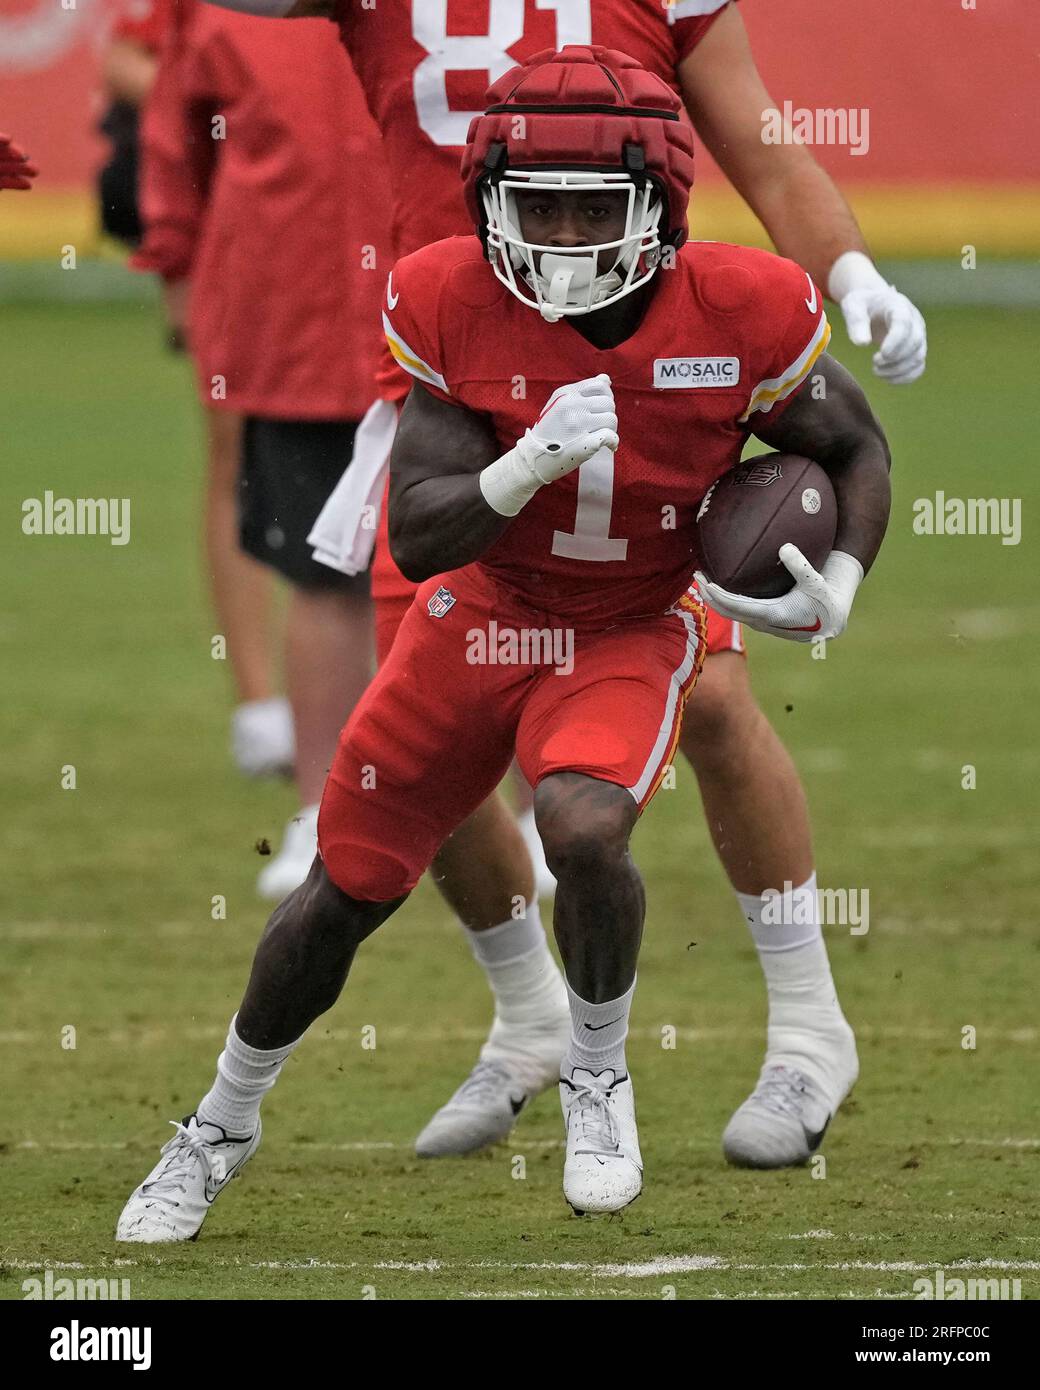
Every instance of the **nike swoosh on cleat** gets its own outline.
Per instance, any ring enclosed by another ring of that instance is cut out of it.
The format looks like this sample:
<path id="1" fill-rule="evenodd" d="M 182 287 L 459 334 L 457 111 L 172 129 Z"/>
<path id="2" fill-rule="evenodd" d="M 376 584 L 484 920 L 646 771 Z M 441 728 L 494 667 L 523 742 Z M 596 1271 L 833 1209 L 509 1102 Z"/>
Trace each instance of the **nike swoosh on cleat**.
<path id="1" fill-rule="evenodd" d="M 621 1021 L 623 1016 L 619 1016 L 619 1018 L 600 1025 L 591 1025 L 586 1022 L 584 1026 L 591 1031 L 599 1031 L 620 1021 Z"/>
<path id="2" fill-rule="evenodd" d="M 814 1152 L 818 1148 L 824 1137 L 832 1117 L 829 1114 L 820 1131 L 814 1134 L 803 1123 L 802 1126 L 806 1141 L 810 1152 Z"/>
<path id="3" fill-rule="evenodd" d="M 204 1196 L 206 1203 L 211 1205 L 224 1186 L 235 1177 L 245 1161 L 248 1154 L 244 1154 L 232 1168 L 224 1173 L 223 1177 L 214 1184 L 210 1177 L 206 1179 Z"/>

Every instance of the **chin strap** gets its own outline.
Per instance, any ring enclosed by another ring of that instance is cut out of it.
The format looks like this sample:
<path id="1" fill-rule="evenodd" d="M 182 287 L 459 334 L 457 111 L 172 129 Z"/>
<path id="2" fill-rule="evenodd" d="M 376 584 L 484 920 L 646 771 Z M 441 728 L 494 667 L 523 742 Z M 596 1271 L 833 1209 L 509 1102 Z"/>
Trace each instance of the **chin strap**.
<path id="1" fill-rule="evenodd" d="M 601 275 L 593 275 L 597 253 L 585 256 L 546 254 L 541 254 L 538 274 L 530 271 L 526 277 L 531 287 L 539 293 L 541 314 L 549 323 L 563 318 L 566 308 L 577 305 L 579 294 L 585 301 L 590 280 L 592 284 L 591 304 L 596 304 L 617 291 L 624 283 L 616 269 Z"/>

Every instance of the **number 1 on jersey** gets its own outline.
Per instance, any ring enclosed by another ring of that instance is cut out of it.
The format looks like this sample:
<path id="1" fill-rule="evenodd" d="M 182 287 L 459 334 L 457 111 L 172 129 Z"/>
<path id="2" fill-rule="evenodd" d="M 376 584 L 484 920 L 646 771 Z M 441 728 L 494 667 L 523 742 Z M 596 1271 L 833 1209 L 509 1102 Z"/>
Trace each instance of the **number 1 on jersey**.
<path id="1" fill-rule="evenodd" d="M 611 450 L 602 448 L 579 468 L 577 506 L 573 533 L 555 530 L 551 553 L 560 557 L 594 562 L 626 560 L 628 539 L 610 537 L 615 457 Z"/>

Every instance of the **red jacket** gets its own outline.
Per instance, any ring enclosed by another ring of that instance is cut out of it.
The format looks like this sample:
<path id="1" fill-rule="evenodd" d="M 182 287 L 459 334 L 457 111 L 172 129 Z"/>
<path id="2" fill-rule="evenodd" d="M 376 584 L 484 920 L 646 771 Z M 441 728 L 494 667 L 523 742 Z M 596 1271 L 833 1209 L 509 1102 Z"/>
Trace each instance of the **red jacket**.
<path id="1" fill-rule="evenodd" d="M 175 26 L 180 8 L 180 0 L 126 0 L 125 5 L 115 19 L 111 30 L 113 38 L 133 40 L 153 54 L 159 54 Z"/>
<path id="2" fill-rule="evenodd" d="M 171 280 L 192 277 L 189 335 L 203 401 L 245 413 L 292 419 L 359 419 L 375 395 L 372 380 L 379 347 L 381 291 L 391 264 L 386 230 L 389 199 L 377 132 L 368 115 L 357 81 L 331 26 L 323 21 L 270 21 L 194 4 L 164 53 L 142 125 L 141 207 L 147 233 L 133 264 Z"/>

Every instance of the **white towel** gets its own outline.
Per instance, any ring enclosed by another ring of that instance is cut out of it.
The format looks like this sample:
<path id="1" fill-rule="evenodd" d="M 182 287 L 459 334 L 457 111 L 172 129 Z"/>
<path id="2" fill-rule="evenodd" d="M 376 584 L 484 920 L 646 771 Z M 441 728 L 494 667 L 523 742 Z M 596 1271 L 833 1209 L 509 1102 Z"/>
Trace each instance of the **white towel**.
<path id="1" fill-rule="evenodd" d="M 397 427 L 397 409 L 390 401 L 377 400 L 368 410 L 357 429 L 352 459 L 318 516 L 307 538 L 316 561 L 352 576 L 363 572 L 371 561 L 390 454 Z"/>

